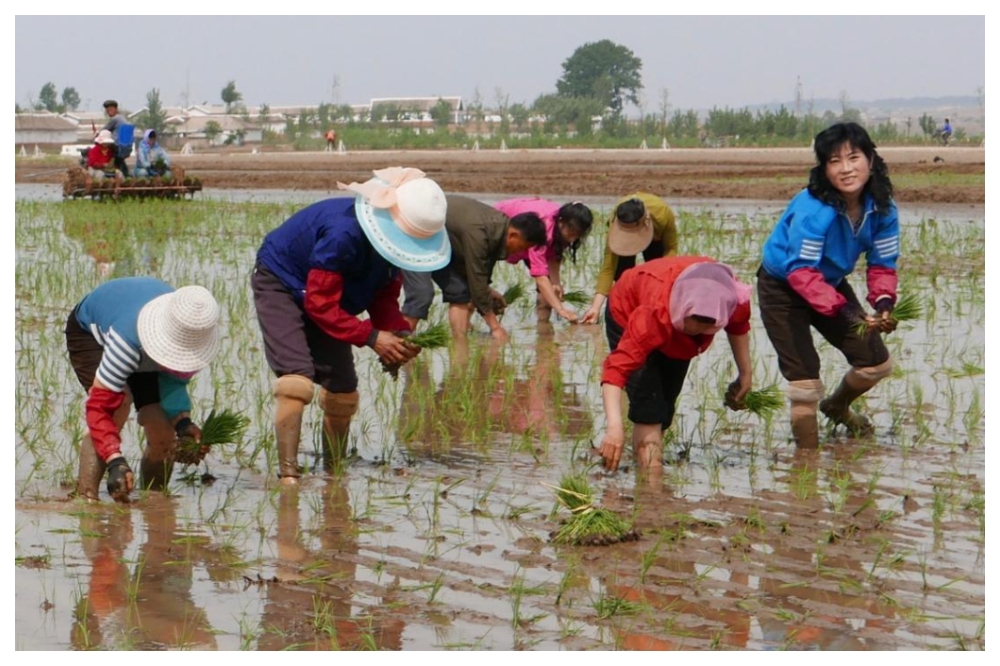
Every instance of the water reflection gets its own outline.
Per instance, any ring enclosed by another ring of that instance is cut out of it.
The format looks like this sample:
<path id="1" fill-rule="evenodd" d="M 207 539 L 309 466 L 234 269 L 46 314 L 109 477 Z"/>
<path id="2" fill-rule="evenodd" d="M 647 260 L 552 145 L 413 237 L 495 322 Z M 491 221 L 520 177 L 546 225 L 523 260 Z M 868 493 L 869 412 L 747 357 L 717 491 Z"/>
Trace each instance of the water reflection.
<path id="1" fill-rule="evenodd" d="M 193 601 L 191 590 L 195 563 L 215 565 L 219 554 L 210 547 L 208 537 L 190 534 L 178 524 L 174 501 L 165 497 L 151 495 L 137 505 L 144 525 L 145 539 L 133 561 L 125 557 L 133 538 L 132 511 L 127 509 L 108 514 L 85 514 L 80 519 L 83 549 L 92 567 L 87 593 L 77 602 L 70 643 L 77 649 L 153 649 L 174 648 L 215 650 L 218 645 L 204 610 Z"/>
<path id="2" fill-rule="evenodd" d="M 400 650 L 404 623 L 388 614 L 352 615 L 352 600 L 358 550 L 356 526 L 351 520 L 350 497 L 342 479 L 327 476 L 319 493 L 305 487 L 286 487 L 270 497 L 277 502 L 277 528 L 274 538 L 277 554 L 274 578 L 247 583 L 259 585 L 265 600 L 256 648 L 264 650 L 300 649 L 305 650 Z M 301 502 L 314 505 L 316 524 L 304 529 L 300 512 Z M 389 607 L 388 600 L 383 598 L 382 608 Z"/>
<path id="3" fill-rule="evenodd" d="M 449 350 L 449 362 L 442 381 L 435 383 L 430 364 L 421 360 L 403 367 L 404 385 L 396 434 L 412 454 L 454 454 L 457 450 L 476 455 L 498 433 L 511 435 L 529 444 L 559 440 L 573 440 L 589 437 L 593 421 L 577 386 L 564 381 L 560 346 L 552 333 L 551 324 L 545 324 L 534 343 L 517 343 L 517 348 L 503 345 L 491 339 L 454 339 Z"/>

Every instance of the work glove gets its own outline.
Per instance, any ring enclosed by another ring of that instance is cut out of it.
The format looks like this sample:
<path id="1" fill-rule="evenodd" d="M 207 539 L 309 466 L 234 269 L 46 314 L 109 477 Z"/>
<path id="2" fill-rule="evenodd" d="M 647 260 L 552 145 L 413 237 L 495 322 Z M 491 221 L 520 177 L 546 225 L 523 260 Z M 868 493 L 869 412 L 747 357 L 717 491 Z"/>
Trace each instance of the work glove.
<path id="1" fill-rule="evenodd" d="M 896 330 L 898 323 L 892 315 L 895 305 L 892 299 L 885 298 L 876 302 L 875 306 L 876 312 L 880 315 L 878 319 L 879 328 L 882 332 L 889 333 Z"/>
<path id="2" fill-rule="evenodd" d="M 129 493 L 133 486 L 133 473 L 124 457 L 119 456 L 113 459 L 108 463 L 107 470 L 108 477 L 107 482 L 107 488 L 108 492 L 115 501 L 123 502 L 127 502 Z"/>

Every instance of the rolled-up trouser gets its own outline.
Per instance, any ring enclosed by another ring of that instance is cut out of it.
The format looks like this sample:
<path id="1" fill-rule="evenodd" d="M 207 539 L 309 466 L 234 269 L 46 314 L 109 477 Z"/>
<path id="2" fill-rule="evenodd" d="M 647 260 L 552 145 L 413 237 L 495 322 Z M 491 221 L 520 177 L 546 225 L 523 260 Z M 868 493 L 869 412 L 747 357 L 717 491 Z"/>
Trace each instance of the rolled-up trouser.
<path id="1" fill-rule="evenodd" d="M 830 344 L 839 349 L 852 367 L 862 368 L 882 365 L 889 359 L 889 353 L 880 335 L 872 333 L 860 337 L 841 316 L 828 317 L 819 313 L 785 281 L 772 277 L 761 267 L 757 273 L 758 303 L 766 332 L 777 354 L 781 373 L 789 381 L 820 379 L 820 359 L 814 345 L 810 327 L 815 328 Z M 860 302 L 847 281 L 843 280 L 835 289 L 849 301 L 860 306 Z"/>
<path id="2" fill-rule="evenodd" d="M 402 314 L 413 318 L 422 320 L 427 318 L 434 296 L 434 286 L 435 282 L 441 289 L 443 302 L 449 304 L 468 304 L 471 300 L 471 294 L 465 277 L 450 263 L 447 267 L 429 273 L 423 272 L 402 271 L 404 296 L 404 303 L 401 309 Z"/>
<path id="3" fill-rule="evenodd" d="M 658 351 L 654 351 L 648 355 L 642 367 L 632 373 L 626 383 L 626 392 L 629 398 L 628 419 L 634 423 L 645 424 L 661 424 L 664 430 L 670 427 L 675 414 L 676 406 L 691 361 L 670 358 Z M 606 332 L 611 350 L 616 349 L 624 332 L 624 328 L 613 319 L 610 308 L 606 310 L 605 322 Z"/>
<path id="4" fill-rule="evenodd" d="M 331 337 L 322 331 L 305 312 L 303 306 L 272 272 L 259 263 L 254 270 L 251 282 L 258 321 L 262 332 L 268 365 L 277 377 L 300 374 L 333 393 L 349 393 L 356 390 L 358 382 L 351 344 Z"/>

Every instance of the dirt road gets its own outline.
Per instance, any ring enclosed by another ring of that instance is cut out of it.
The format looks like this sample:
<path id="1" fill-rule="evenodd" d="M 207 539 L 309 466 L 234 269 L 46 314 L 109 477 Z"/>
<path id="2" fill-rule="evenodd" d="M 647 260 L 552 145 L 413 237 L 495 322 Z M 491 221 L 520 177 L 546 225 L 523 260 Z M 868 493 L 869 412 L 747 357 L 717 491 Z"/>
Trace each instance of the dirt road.
<path id="1" fill-rule="evenodd" d="M 613 196 L 643 189 L 667 198 L 786 200 L 805 185 L 814 156 L 808 148 L 755 149 L 593 150 L 366 151 L 341 154 L 317 152 L 253 152 L 247 147 L 221 152 L 172 156 L 173 160 L 202 181 L 205 188 L 250 189 L 334 190 L 338 181 L 348 182 L 367 178 L 371 170 L 397 164 L 422 168 L 449 192 L 531 194 L 546 196 Z M 985 203 L 985 148 L 946 147 L 880 148 L 896 185 L 896 200 L 902 203 Z M 62 174 L 57 168 L 43 173 L 37 160 L 16 159 L 15 182 L 61 182 Z"/>

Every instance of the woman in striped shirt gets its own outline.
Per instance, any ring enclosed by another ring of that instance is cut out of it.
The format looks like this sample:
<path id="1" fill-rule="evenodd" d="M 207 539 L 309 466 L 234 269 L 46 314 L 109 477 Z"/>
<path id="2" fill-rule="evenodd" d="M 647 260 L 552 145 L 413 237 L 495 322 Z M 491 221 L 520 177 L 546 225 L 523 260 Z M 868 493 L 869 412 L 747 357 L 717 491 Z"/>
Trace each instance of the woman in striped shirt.
<path id="1" fill-rule="evenodd" d="M 134 277 L 111 280 L 99 286 L 76 305 L 68 319 L 65 331 L 71 365 L 88 395 L 85 408 L 88 433 L 80 448 L 80 464 L 76 494 L 96 501 L 101 478 L 108 472 L 107 490 L 117 501 L 126 501 L 133 486 L 133 473 L 121 451 L 121 430 L 134 403 L 139 424 L 144 428 L 147 442 L 140 465 L 140 482 L 143 488 L 161 489 L 169 480 L 178 438 L 185 437 L 200 441 L 201 431 L 191 420 L 187 383 L 196 373 L 208 365 L 218 350 L 219 305 L 205 287 L 189 286 L 176 289 L 153 277 Z"/>

